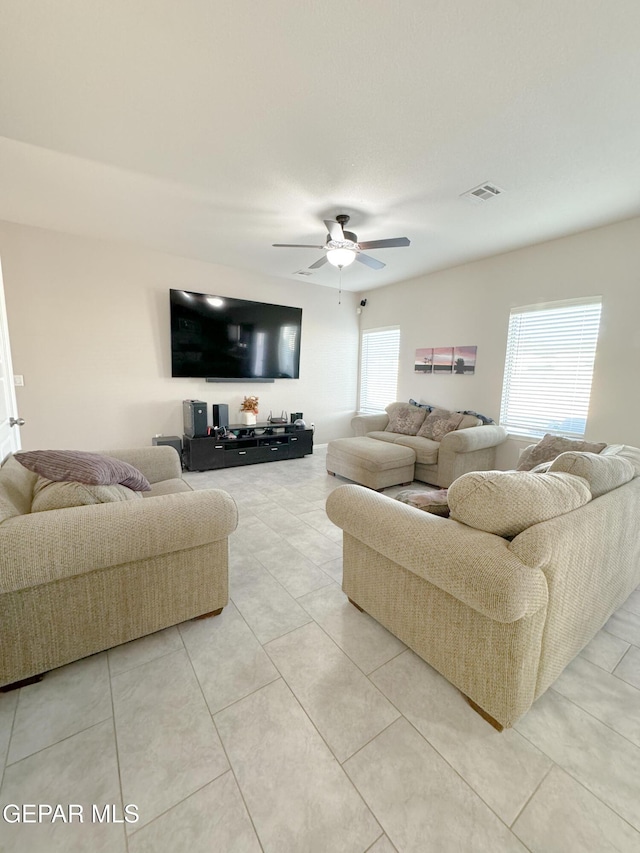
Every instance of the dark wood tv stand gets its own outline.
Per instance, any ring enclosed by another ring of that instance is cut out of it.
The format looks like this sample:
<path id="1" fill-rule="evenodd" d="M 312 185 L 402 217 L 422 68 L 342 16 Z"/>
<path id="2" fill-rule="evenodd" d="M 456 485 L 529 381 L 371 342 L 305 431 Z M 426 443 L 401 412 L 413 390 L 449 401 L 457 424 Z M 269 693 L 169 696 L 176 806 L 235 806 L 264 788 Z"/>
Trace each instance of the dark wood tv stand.
<path id="1" fill-rule="evenodd" d="M 313 430 L 297 428 L 290 424 L 279 425 L 268 423 L 252 425 L 232 425 L 227 428 L 227 437 L 223 438 L 212 436 L 192 438 L 183 435 L 183 460 L 187 471 L 201 471 L 302 457 L 313 453 Z"/>

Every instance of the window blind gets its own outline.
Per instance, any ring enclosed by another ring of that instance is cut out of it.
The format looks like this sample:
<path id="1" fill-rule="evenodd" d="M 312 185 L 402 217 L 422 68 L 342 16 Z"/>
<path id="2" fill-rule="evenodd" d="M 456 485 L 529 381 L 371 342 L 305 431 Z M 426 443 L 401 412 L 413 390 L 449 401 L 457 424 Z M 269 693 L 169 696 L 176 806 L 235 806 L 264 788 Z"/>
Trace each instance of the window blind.
<path id="1" fill-rule="evenodd" d="M 359 410 L 363 413 L 382 413 L 387 405 L 396 400 L 399 359 L 400 333 L 399 327 L 384 328 L 367 330 L 362 333 L 361 348 L 360 391 Z"/>
<path id="2" fill-rule="evenodd" d="M 538 437 L 550 433 L 579 438 L 584 436 L 588 411 L 601 312 L 601 297 L 576 301 L 562 302 L 512 309 L 510 316 L 500 418 L 500 422 L 510 434 Z"/>

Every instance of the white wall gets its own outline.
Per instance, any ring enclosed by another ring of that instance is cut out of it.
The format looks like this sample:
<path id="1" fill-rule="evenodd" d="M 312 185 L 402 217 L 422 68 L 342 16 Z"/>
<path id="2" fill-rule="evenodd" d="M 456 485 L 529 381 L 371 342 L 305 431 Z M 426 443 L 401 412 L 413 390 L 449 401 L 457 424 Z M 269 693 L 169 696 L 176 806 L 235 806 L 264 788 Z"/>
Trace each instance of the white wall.
<path id="1" fill-rule="evenodd" d="M 640 365 L 640 219 L 637 218 L 469 264 L 358 295 L 368 300 L 361 316 L 361 329 L 398 325 L 402 328 L 398 399 L 419 398 L 453 409 L 475 409 L 498 420 L 500 405 L 509 314 L 511 308 L 541 302 L 602 294 L 603 306 L 586 437 L 593 440 L 640 445 L 640 399 L 637 376 Z M 413 368 L 415 350 L 424 346 L 478 345 L 475 375 L 451 376 L 416 374 Z M 519 448 L 531 442 L 510 439 L 498 452 L 498 467 L 509 468 L 515 464 Z"/>
<path id="2" fill-rule="evenodd" d="M 260 399 L 260 418 L 272 413 L 302 411 L 307 422 L 315 422 L 317 444 L 348 433 L 356 398 L 358 327 L 356 295 L 344 292 L 339 306 L 337 290 L 308 283 L 287 281 L 128 246 L 0 222 L 0 258 L 3 268 L 14 372 L 24 375 L 25 386 L 17 389 L 19 414 L 27 421 L 21 432 L 23 449 L 50 448 L 103 449 L 148 445 L 155 433 L 182 435 L 182 400 L 193 398 L 229 405 L 231 420 L 239 420 L 239 404 L 245 395 L 257 394 Z M 300 380 L 276 380 L 273 384 L 209 383 L 199 379 L 171 379 L 169 309 L 170 287 L 301 307 L 303 311 Z"/>

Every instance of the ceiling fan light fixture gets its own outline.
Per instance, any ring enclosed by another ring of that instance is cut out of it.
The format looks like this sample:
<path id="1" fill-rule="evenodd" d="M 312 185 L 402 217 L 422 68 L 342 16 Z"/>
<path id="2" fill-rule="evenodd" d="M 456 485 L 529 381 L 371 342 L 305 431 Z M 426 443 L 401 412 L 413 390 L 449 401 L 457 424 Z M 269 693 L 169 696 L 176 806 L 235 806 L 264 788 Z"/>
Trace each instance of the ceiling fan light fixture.
<path id="1" fill-rule="evenodd" d="M 327 253 L 327 260 L 334 266 L 340 268 L 348 266 L 355 261 L 356 255 L 356 250 L 345 248 L 336 248 L 334 249 L 330 249 Z"/>

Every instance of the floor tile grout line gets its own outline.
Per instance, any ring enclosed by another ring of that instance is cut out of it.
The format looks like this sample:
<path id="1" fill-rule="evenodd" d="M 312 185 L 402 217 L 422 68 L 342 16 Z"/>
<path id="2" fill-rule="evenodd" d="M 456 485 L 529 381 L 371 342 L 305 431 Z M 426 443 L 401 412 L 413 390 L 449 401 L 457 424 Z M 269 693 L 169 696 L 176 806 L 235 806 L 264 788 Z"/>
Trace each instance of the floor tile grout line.
<path id="1" fill-rule="evenodd" d="M 111 673 L 111 664 L 110 657 L 107 653 L 107 674 L 109 682 L 109 691 L 112 713 L 112 726 L 119 785 L 121 802 L 123 809 L 125 804 L 121 770 L 120 753 L 118 743 L 115 708 L 115 704 L 114 700 Z M 128 835 L 125 824 L 123 824 L 123 830 L 125 842 L 125 851 L 129 852 Z"/>
<path id="2" fill-rule="evenodd" d="M 90 725 L 62 738 L 23 757 L 14 762 L 6 764 L 5 771 L 10 768 L 15 767 L 23 762 L 52 748 L 60 744 L 88 731 L 97 726 L 102 725 L 112 718 L 109 716 L 94 722 Z"/>
<path id="3" fill-rule="evenodd" d="M 640 753 L 640 744 L 633 741 L 628 737 L 616 729 L 611 725 L 597 716 L 573 699 L 565 695 L 555 688 L 553 684 L 547 689 L 552 691 L 557 695 L 569 702 L 591 718 L 605 727 L 613 733 L 626 741 L 631 746 Z"/>
<path id="4" fill-rule="evenodd" d="M 516 834 L 513 829 L 514 825 L 526 809 L 540 789 L 554 768 L 560 766 L 550 759 L 551 765 L 544 774 L 542 778 L 533 791 L 519 810 L 509 826 L 512 832 Z"/>
<path id="5" fill-rule="evenodd" d="M 7 765 L 14 729 L 15 723 L 17 716 L 17 711 L 20 699 L 20 694 L 23 688 L 19 688 L 18 693 L 13 711 L 8 739 L 2 767 L 2 771 L 0 774 L 0 790 L 1 792 L 4 781 L 5 772 L 8 765 Z"/>
<path id="6" fill-rule="evenodd" d="M 156 660 L 160 660 L 161 658 L 166 657 L 178 651 L 181 651 L 181 648 L 174 648 L 135 664 L 131 666 L 113 673 L 111 677 L 116 678 L 123 674 L 130 672 Z M 178 627 L 181 623 L 176 623 L 176 625 L 167 627 Z M 132 640 L 131 642 L 136 642 L 136 640 Z M 154 635 L 146 635 L 150 637 Z M 167 629 L 160 629 L 161 631 Z M 143 639 L 142 637 L 137 639 Z"/>
<path id="7" fill-rule="evenodd" d="M 375 840 L 364 852 L 365 853 L 370 853 L 378 842 L 383 838 L 385 837 L 385 834 L 384 829 L 381 833 Z M 394 847 L 394 852 L 396 848 Z"/>
<path id="8" fill-rule="evenodd" d="M 295 691 L 284 675 L 279 669 L 277 664 L 269 653 L 269 649 L 264 648 L 274 666 L 298 703 L 301 707 L 320 736 L 326 744 L 334 757 L 341 766 L 352 756 L 350 756 L 340 761 L 336 755 L 333 749 L 319 729 L 296 695 Z M 369 681 L 372 687 L 398 712 L 399 716 L 388 725 L 393 725 L 402 714 L 392 701 L 388 699 L 385 695 L 373 682 Z M 324 630 L 321 625 L 312 620 L 313 624 L 316 624 L 318 628 L 322 631 L 330 642 L 335 645 L 339 652 L 345 655 L 351 663 L 354 663 L 329 635 Z M 382 732 L 379 732 L 366 742 L 369 743 Z M 360 671 L 368 681 L 368 676 Z M 274 642 L 281 638 L 275 638 Z M 307 626 L 299 626 L 301 628 Z M 389 728 L 386 725 L 384 728 Z M 364 747 L 359 747 L 358 750 Z"/>
<path id="9" fill-rule="evenodd" d="M 606 808 L 626 823 L 630 823 L 618 810 L 608 803 L 597 793 L 588 786 L 583 780 L 578 777 L 572 769 L 559 763 L 542 747 L 525 734 L 517 729 L 515 729 L 521 736 L 542 753 L 557 767 L 568 775 L 571 779 L 579 784 Z M 634 830 L 640 834 L 640 830 L 631 824 L 629 824 Z M 585 711 L 580 706 L 576 706 L 582 711 Z M 552 686 L 549 690 L 553 690 Z"/>
<path id="10" fill-rule="evenodd" d="M 229 770 L 232 774 L 236 785 L 260 848 L 264 851 L 262 843 L 241 787 L 231 760 L 215 720 L 214 715 L 209 708 L 203 688 L 199 680 L 192 660 L 187 649 L 187 658 L 206 707 L 211 719 L 212 724 L 228 764 Z M 217 778 L 219 778 L 224 774 L 220 774 Z M 216 780 L 209 780 L 211 782 Z"/>

